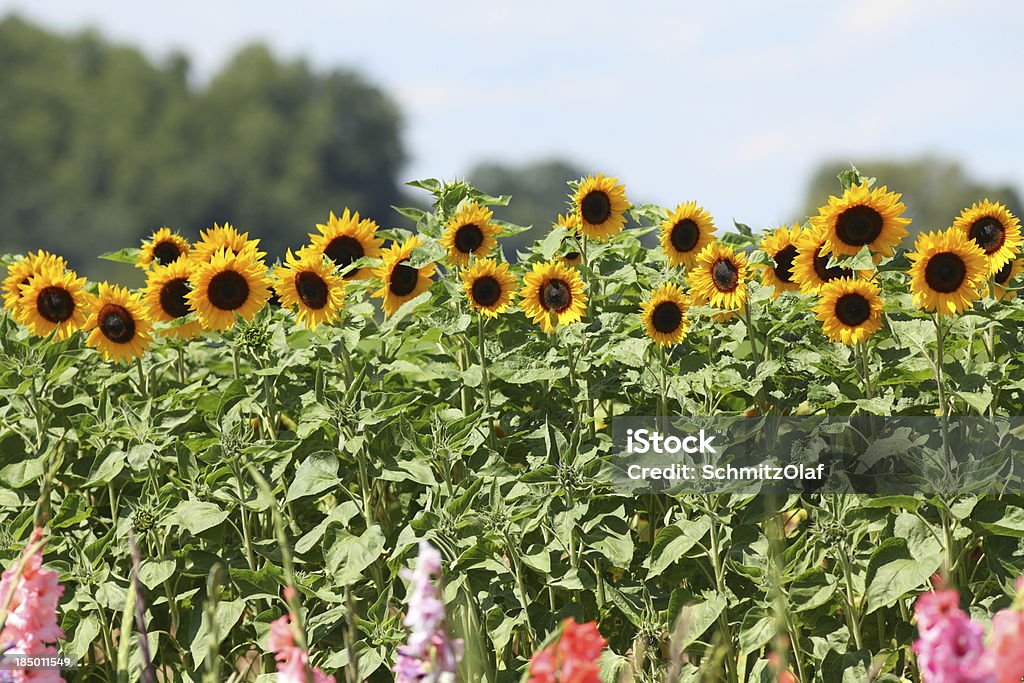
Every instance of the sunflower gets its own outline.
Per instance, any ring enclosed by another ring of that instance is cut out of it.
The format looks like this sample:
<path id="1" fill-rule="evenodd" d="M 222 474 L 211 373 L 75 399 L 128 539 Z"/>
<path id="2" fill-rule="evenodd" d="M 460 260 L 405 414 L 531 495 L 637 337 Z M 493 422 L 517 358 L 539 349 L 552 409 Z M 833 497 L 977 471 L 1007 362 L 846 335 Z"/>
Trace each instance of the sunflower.
<path id="1" fill-rule="evenodd" d="M 660 234 L 660 243 L 667 256 L 670 265 L 692 267 L 696 261 L 697 255 L 709 244 L 715 240 L 716 227 L 710 214 L 694 201 L 678 204 L 661 225 Z"/>
<path id="2" fill-rule="evenodd" d="M 2 285 L 3 297 L 3 307 L 13 314 L 16 310 L 18 302 L 21 298 L 21 285 L 27 284 L 33 275 L 37 274 L 45 268 L 52 267 L 59 271 L 66 269 L 68 265 L 64 258 L 41 250 L 34 253 L 30 253 L 10 266 Z"/>
<path id="3" fill-rule="evenodd" d="M 166 227 L 162 227 L 151 235 L 150 240 L 143 241 L 136 266 L 147 271 L 152 265 L 169 265 L 190 252 L 191 247 L 188 241 L 182 236 Z"/>
<path id="4" fill-rule="evenodd" d="M 617 178 L 604 176 L 604 173 L 596 176 L 590 176 L 580 181 L 573 199 L 574 212 L 579 221 L 579 229 L 587 238 L 599 241 L 605 241 L 620 233 L 625 224 L 625 212 L 629 209 L 630 205 L 625 193 L 624 185 L 618 184 Z"/>
<path id="5" fill-rule="evenodd" d="M 912 263 L 910 268 L 911 288 L 915 305 L 923 309 L 945 315 L 951 315 L 969 308 L 972 302 L 980 296 L 981 289 L 989 273 L 989 266 L 984 251 L 962 230 L 950 229 L 943 232 L 922 233 L 916 238 L 915 251 L 907 254 Z"/>
<path id="6" fill-rule="evenodd" d="M 449 261 L 456 265 L 464 266 L 468 264 L 470 256 L 487 257 L 497 244 L 496 235 L 499 227 L 491 223 L 493 212 L 486 207 L 473 203 L 467 203 L 460 206 L 455 215 L 448 223 L 440 242 L 447 249 Z"/>
<path id="7" fill-rule="evenodd" d="M 358 212 L 351 212 L 347 207 L 340 218 L 331 211 L 327 224 L 317 224 L 318 233 L 310 233 L 311 242 L 308 249 L 328 257 L 338 268 L 347 269 L 343 274 L 344 279 L 369 279 L 373 269 L 364 267 L 353 269 L 348 268 L 360 258 L 380 258 L 383 239 L 376 236 L 378 225 L 370 218 L 361 218 Z"/>
<path id="8" fill-rule="evenodd" d="M 238 315 L 249 321 L 264 307 L 270 297 L 270 284 L 264 264 L 259 259 L 252 243 L 239 254 L 224 248 L 216 252 L 208 263 L 197 263 L 190 278 L 191 290 L 186 297 L 190 307 L 197 315 L 204 329 L 211 330 L 226 330 L 232 327 Z"/>
<path id="9" fill-rule="evenodd" d="M 792 278 L 799 286 L 800 291 L 805 294 L 816 294 L 822 285 L 830 281 L 843 277 L 850 278 L 858 274 L 851 269 L 838 266 L 829 266 L 830 254 L 826 253 L 827 236 L 822 229 L 813 227 L 801 232 L 796 241 L 796 255 L 793 260 L 792 271 Z M 863 277 L 871 271 L 860 271 Z"/>
<path id="10" fill-rule="evenodd" d="M 520 291 L 520 304 L 523 312 L 542 328 L 546 332 L 552 332 L 557 325 L 568 325 L 581 320 L 586 311 L 587 301 L 582 278 L 576 269 L 556 261 L 550 261 L 543 263 L 535 263 L 531 271 L 524 276 L 523 286 Z"/>
<path id="11" fill-rule="evenodd" d="M 138 294 L 120 286 L 104 283 L 99 284 L 99 292 L 93 303 L 92 310 L 84 329 L 91 330 L 86 340 L 87 344 L 97 349 L 104 359 L 125 362 L 141 357 L 152 341 L 151 334 L 152 324 L 145 318 L 142 302 Z"/>
<path id="12" fill-rule="evenodd" d="M 1016 290 L 1009 284 L 1021 271 L 1024 266 L 1024 259 L 1015 259 L 1003 265 L 992 277 L 993 281 L 991 291 L 993 298 L 1000 300 L 1011 300 L 1016 297 Z"/>
<path id="13" fill-rule="evenodd" d="M 63 340 L 85 325 L 93 299 L 92 295 L 85 291 L 86 277 L 79 278 L 75 272 L 64 268 L 56 260 L 46 264 L 24 284 L 18 285 L 21 296 L 17 303 L 13 316 L 16 321 L 26 326 L 37 336 L 44 337 L 54 334 L 56 339 Z"/>
<path id="14" fill-rule="evenodd" d="M 907 235 L 906 226 L 912 221 L 901 216 L 907 207 L 900 201 L 901 194 L 887 191 L 885 186 L 872 189 L 865 183 L 846 189 L 841 197 L 830 196 L 826 205 L 819 208 L 819 215 L 811 218 L 812 226 L 823 233 L 826 239 L 825 253 L 840 255 L 855 255 L 865 246 L 875 253 L 876 263 L 883 257 L 891 257 L 895 246 Z"/>
<path id="15" fill-rule="evenodd" d="M 995 273 L 1016 257 L 1022 245 L 1020 222 L 1003 204 L 990 201 L 986 199 L 979 203 L 975 203 L 968 209 L 964 209 L 954 221 L 953 228 L 966 234 L 982 249 L 989 260 L 991 273 Z"/>
<path id="16" fill-rule="evenodd" d="M 401 305 L 428 290 L 437 265 L 431 263 L 419 268 L 415 268 L 409 264 L 412 253 L 422 242 L 418 236 L 413 236 L 400 245 L 392 245 L 382 252 L 382 265 L 374 270 L 374 277 L 382 282 L 382 286 L 371 295 L 383 299 L 382 307 L 387 316 L 393 314 Z"/>
<path id="17" fill-rule="evenodd" d="M 578 231 L 579 220 L 577 216 L 571 212 L 565 215 L 559 214 L 556 223 L 552 225 L 552 229 L 563 227 L 568 231 L 569 235 L 563 242 L 563 246 L 570 243 L 569 251 L 563 254 L 562 261 L 565 265 L 574 267 L 578 265 L 582 262 L 582 254 L 579 250 L 576 241 L 579 237 L 579 229 Z"/>
<path id="18" fill-rule="evenodd" d="M 819 291 L 820 299 L 814 309 L 817 317 L 823 324 L 823 332 L 832 340 L 848 345 L 860 343 L 872 336 L 881 328 L 883 305 L 877 285 L 867 280 L 852 278 L 839 278 L 824 284 Z"/>
<path id="19" fill-rule="evenodd" d="M 781 226 L 763 236 L 760 249 L 772 259 L 772 263 L 755 265 L 761 272 L 761 280 L 764 285 L 774 287 L 772 298 L 777 299 L 782 292 L 798 290 L 801 286 L 794 277 L 794 262 L 797 255 L 797 244 L 803 231 L 802 225 L 796 223 L 791 227 Z"/>
<path id="20" fill-rule="evenodd" d="M 488 317 L 495 318 L 510 306 L 516 285 L 516 281 L 507 263 L 499 263 L 491 259 L 483 259 L 474 263 L 472 267 L 462 272 L 463 289 L 471 308 Z"/>
<path id="21" fill-rule="evenodd" d="M 258 251 L 259 239 L 249 239 L 248 233 L 239 233 L 237 229 L 228 223 L 221 226 L 215 223 L 209 230 L 200 231 L 200 240 L 192 246 L 190 256 L 196 261 L 209 263 L 219 251 L 224 250 L 230 254 L 237 255 L 250 248 L 256 259 L 262 259 L 267 253 Z"/>
<path id="22" fill-rule="evenodd" d="M 730 246 L 715 242 L 705 247 L 700 253 L 690 274 L 690 284 L 694 300 L 700 303 L 708 303 L 714 307 L 724 309 L 739 309 L 745 304 L 747 295 L 748 264 L 744 253 L 736 253 Z"/>
<path id="23" fill-rule="evenodd" d="M 690 327 L 688 315 L 689 301 L 676 283 L 668 283 L 661 286 L 651 293 L 650 297 L 641 303 L 641 317 L 644 323 L 647 335 L 658 344 L 666 346 L 678 343 L 684 339 Z"/>
<path id="24" fill-rule="evenodd" d="M 335 274 L 333 266 L 317 252 L 309 252 L 296 256 L 289 251 L 284 265 L 275 267 L 273 289 L 280 298 L 282 306 L 298 308 L 297 320 L 313 331 L 320 324 L 331 324 L 337 320 L 344 305 L 345 282 L 343 277 Z"/>
<path id="25" fill-rule="evenodd" d="M 191 313 L 187 296 L 190 290 L 190 278 L 196 264 L 185 256 L 167 265 L 158 265 L 152 268 L 147 277 L 147 283 L 142 295 L 142 303 L 147 319 L 151 322 L 170 323 L 186 317 Z M 181 324 L 168 327 L 162 332 L 166 335 L 180 339 L 189 339 L 200 334 L 201 326 L 198 320 L 189 320 Z"/>

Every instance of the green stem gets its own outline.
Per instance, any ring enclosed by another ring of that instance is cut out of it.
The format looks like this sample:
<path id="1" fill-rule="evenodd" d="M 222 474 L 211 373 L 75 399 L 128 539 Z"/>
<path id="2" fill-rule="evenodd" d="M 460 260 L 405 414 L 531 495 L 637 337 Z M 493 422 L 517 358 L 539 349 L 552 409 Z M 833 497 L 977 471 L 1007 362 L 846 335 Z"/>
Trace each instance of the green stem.
<path id="1" fill-rule="evenodd" d="M 492 411 L 489 373 L 487 363 L 485 337 L 485 323 L 483 315 L 478 315 L 478 347 L 483 389 L 484 397 L 485 411 L 487 415 L 488 425 L 487 440 L 490 447 L 494 449 L 495 427 Z"/>

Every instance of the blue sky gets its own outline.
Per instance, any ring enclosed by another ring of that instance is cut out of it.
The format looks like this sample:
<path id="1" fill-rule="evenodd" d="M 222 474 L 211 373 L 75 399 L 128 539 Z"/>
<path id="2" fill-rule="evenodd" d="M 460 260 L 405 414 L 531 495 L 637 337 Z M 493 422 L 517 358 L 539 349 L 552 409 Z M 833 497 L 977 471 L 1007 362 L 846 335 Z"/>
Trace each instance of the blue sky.
<path id="1" fill-rule="evenodd" d="M 722 225 L 734 218 L 761 228 L 793 217 L 810 170 L 824 157 L 854 160 L 932 152 L 959 158 L 978 179 L 1024 185 L 1024 147 L 1021 142 L 1024 2 L 869 0 L 848 3 L 739 1 L 727 3 L 560 1 L 519 0 L 515 3 L 266 1 L 177 0 L 173 3 L 142 3 L 135 0 L 0 0 L 0 15 L 12 10 L 52 27 L 71 30 L 93 25 L 111 38 L 135 43 L 158 57 L 176 48 L 189 53 L 199 78 L 213 74 L 235 49 L 249 41 L 265 41 L 282 57 L 304 57 L 318 67 L 353 66 L 366 73 L 398 99 L 407 117 L 408 177 L 460 175 L 480 160 L 524 161 L 558 156 L 621 177 L 633 196 L 668 205 L 693 198 L 705 204 Z"/>

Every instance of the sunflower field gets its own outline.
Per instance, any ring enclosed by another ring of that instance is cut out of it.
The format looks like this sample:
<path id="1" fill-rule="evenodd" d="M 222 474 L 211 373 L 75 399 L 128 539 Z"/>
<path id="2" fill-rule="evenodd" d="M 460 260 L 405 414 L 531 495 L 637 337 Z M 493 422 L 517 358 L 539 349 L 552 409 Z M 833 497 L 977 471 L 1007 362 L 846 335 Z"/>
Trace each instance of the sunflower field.
<path id="1" fill-rule="evenodd" d="M 140 290 L 80 278 L 58 254 L 6 255 L 0 345 L 0 653 L 65 653 L 77 664 L 64 671 L 0 670 L 0 681 L 622 681 L 983 681 L 1019 683 L 1024 672 L 1024 614 L 1015 581 L 1024 571 L 1024 498 L 1017 473 L 1000 493 L 885 495 L 820 493 L 630 495 L 612 486 L 607 475 L 613 421 L 624 416 L 976 416 L 992 420 L 1021 415 L 1024 402 L 1023 308 L 1015 292 L 1022 241 L 1019 221 L 1003 206 L 981 198 L 944 226 L 911 226 L 899 194 L 850 169 L 804 224 L 723 229 L 696 201 L 666 208 L 631 204 L 619 180 L 598 174 L 571 184 L 566 213 L 526 253 L 504 253 L 501 238 L 528 229 L 496 220 L 491 208 L 509 203 L 458 181 L 409 183 L 432 197 L 431 209 L 398 209 L 417 229 L 386 229 L 348 209 L 296 238 L 294 251 L 268 257 L 256 237 L 224 223 L 187 235 L 162 227 L 140 246 L 102 255 L 146 274 Z"/>

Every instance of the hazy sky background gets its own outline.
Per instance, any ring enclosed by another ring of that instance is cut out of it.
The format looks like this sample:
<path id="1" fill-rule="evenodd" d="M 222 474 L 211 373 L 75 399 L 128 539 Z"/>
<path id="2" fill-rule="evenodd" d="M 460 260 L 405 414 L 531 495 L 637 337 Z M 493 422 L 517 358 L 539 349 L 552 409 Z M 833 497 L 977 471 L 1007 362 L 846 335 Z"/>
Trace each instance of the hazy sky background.
<path id="1" fill-rule="evenodd" d="M 594 0 L 520 0 L 504 3 L 402 2 L 180 0 L 161 4 L 124 0 L 0 0 L 0 15 L 13 10 L 50 27 L 74 31 L 91 24 L 109 37 L 138 45 L 158 58 L 177 48 L 190 54 L 197 78 L 210 77 L 241 44 L 266 41 L 279 56 L 304 57 L 319 68 L 357 67 L 399 100 L 407 119 L 408 177 L 459 176 L 480 160 L 519 162 L 558 156 L 621 177 L 632 196 L 668 205 L 692 198 L 703 202 L 722 225 L 734 217 L 759 228 L 793 217 L 811 168 L 826 156 L 852 160 L 933 152 L 961 159 L 978 179 L 1024 184 L 1022 132 L 1024 52 L 1024 2 L 867 0 L 856 2 L 605 3 Z"/>

